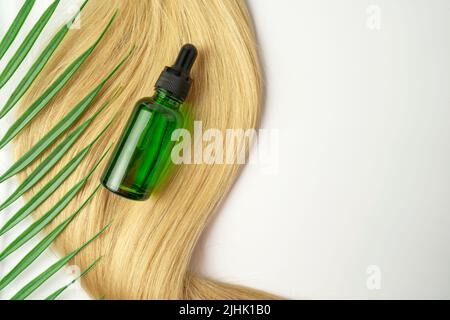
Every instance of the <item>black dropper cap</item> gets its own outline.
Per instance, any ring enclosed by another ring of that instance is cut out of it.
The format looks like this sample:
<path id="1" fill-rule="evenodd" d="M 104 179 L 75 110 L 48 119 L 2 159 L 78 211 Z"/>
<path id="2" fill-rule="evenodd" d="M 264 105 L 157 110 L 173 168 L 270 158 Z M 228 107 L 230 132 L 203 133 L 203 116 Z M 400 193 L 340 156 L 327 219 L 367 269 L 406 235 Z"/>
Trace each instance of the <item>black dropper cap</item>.
<path id="1" fill-rule="evenodd" d="M 155 86 L 158 89 L 163 89 L 171 93 L 180 100 L 184 100 L 188 94 L 191 86 L 192 80 L 190 77 L 190 72 L 198 54 L 196 47 L 191 44 L 185 44 L 181 49 L 176 61 L 172 67 L 166 67 L 162 73 Z"/>

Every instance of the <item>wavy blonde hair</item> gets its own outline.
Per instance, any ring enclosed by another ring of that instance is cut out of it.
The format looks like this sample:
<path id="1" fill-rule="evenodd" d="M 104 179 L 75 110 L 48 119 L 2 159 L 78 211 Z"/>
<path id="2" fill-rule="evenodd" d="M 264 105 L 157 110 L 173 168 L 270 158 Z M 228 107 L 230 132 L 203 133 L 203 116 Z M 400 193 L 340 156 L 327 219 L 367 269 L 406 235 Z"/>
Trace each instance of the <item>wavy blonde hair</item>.
<path id="1" fill-rule="evenodd" d="M 199 59 L 193 69 L 194 84 L 188 100 L 193 106 L 191 112 L 193 119 L 204 121 L 203 126 L 221 129 L 234 128 L 250 129 L 257 126 L 260 113 L 262 90 L 261 76 L 252 23 L 244 0 L 91 0 L 83 11 L 80 29 L 71 31 L 22 103 L 22 107 L 28 107 L 70 63 L 93 43 L 115 11 L 119 9 L 117 18 L 98 47 L 66 87 L 24 132 L 17 139 L 15 145 L 16 156 L 21 156 L 98 83 L 135 44 L 135 51 L 80 121 L 85 120 L 96 111 L 118 86 L 123 86 L 121 94 L 89 129 L 78 144 L 70 151 L 49 176 L 53 175 L 92 139 L 115 113 L 120 113 L 108 131 L 96 144 L 80 167 L 45 205 L 41 206 L 36 215 L 41 215 L 89 171 L 110 143 L 118 139 L 134 106 L 134 102 L 153 93 L 153 86 L 163 67 L 172 63 L 182 44 L 190 42 L 199 48 Z M 81 245 L 109 222 L 113 222 L 107 233 L 84 250 L 73 262 L 83 269 L 99 256 L 103 256 L 101 263 L 83 279 L 83 285 L 93 297 L 105 297 L 109 299 L 265 299 L 274 296 L 259 291 L 212 281 L 190 273 L 189 266 L 193 250 L 209 219 L 228 192 L 239 174 L 241 165 L 189 165 L 178 167 L 172 175 L 163 191 L 153 195 L 149 201 L 142 203 L 121 199 L 103 188 L 55 242 L 61 254 L 68 253 Z M 95 175 L 54 223 L 52 228 L 75 210 L 98 185 L 102 170 L 97 170 Z M 31 196 L 47 181 L 43 181 L 26 196 Z M 33 167 L 19 175 L 23 180 Z"/>

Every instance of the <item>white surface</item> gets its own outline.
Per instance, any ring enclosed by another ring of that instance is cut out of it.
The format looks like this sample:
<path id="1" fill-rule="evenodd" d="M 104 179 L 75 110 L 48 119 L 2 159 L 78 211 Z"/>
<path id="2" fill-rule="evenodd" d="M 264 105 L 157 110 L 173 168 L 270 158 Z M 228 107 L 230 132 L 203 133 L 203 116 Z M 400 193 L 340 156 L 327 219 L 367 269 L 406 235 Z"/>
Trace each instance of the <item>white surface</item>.
<path id="1" fill-rule="evenodd" d="M 449 106 L 450 98 L 450 2 L 446 0 L 249 0 L 257 28 L 266 76 L 267 92 L 263 128 L 279 131 L 279 167 L 270 175 L 254 165 L 247 168 L 199 245 L 193 267 L 201 273 L 220 280 L 252 286 L 293 298 L 450 298 L 449 218 L 450 200 Z M 18 6 L 15 0 L 1 0 L 0 36 L 13 18 Z M 367 285 L 367 268 L 376 266 L 380 272 L 381 288 L 373 291 Z M 372 29 L 367 23 L 374 8 L 382 11 L 380 29 Z M 49 253 L 26 275 L 28 279 L 55 258 Z M 65 282 L 69 276 L 63 273 L 43 289 L 47 292 Z M 0 153 L 0 168 L 3 172 L 11 158 L 7 150 Z M 22 251 L 1 265 L 2 272 L 7 270 L 23 255 Z M 34 20 L 50 1 L 41 0 L 33 12 Z M 4 293 L 4 297 L 18 289 L 25 280 L 21 279 Z M 77 289 L 67 292 L 65 298 L 84 297 Z M 11 184 L 2 184 L 0 188 L 2 199 L 11 189 Z M 1 134 L 5 132 L 10 119 L 0 121 Z M 5 101 L 9 88 L 0 91 L 0 101 Z M 2 221 L 15 210 L 0 215 Z M 51 35 L 51 28 L 46 28 L 46 36 Z M 35 297 L 45 294 L 41 291 Z"/>

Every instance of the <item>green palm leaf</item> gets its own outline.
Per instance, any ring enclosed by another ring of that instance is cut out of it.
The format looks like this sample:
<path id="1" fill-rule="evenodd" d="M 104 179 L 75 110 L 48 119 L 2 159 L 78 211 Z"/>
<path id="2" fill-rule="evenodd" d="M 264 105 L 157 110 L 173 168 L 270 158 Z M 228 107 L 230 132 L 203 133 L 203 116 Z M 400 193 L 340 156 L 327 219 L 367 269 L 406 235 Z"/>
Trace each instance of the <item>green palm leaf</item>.
<path id="1" fill-rule="evenodd" d="M 7 286 L 15 279 L 43 253 L 52 243 L 65 229 L 70 223 L 85 207 L 98 191 L 100 187 L 100 184 L 96 189 L 80 207 L 71 215 L 64 221 L 60 224 L 34 247 L 11 271 L 0 280 L 0 290 L 3 290 Z"/>
<path id="2" fill-rule="evenodd" d="M 59 45 L 63 40 L 69 31 L 71 26 L 74 22 L 89 0 L 86 0 L 80 8 L 79 12 L 71 19 L 70 23 L 64 25 L 53 38 L 24 77 L 23 78 L 10 97 L 3 108 L 0 112 L 0 119 L 4 117 L 16 104 L 22 97 L 27 91 L 45 66 Z"/>
<path id="3" fill-rule="evenodd" d="M 15 190 L 11 196 L 7 198 L 1 206 L 0 204 L 0 211 L 6 208 L 13 203 L 33 187 L 36 183 L 40 181 L 44 175 L 43 172 L 48 171 L 46 167 L 46 163 L 42 162 L 36 170 L 24 180 L 22 184 Z M 77 161 L 85 157 L 88 153 L 92 147 L 109 127 L 112 122 L 110 121 L 94 140 L 87 146 L 78 153 L 70 162 Z"/>
<path id="4" fill-rule="evenodd" d="M 110 21 L 103 31 L 103 32 L 93 45 L 74 61 L 50 86 L 16 121 L 7 132 L 0 142 L 0 149 L 10 142 L 15 136 L 33 120 L 37 114 L 45 108 L 50 102 L 61 90 L 73 76 L 80 67 L 92 53 L 105 34 L 116 17 L 115 13 Z"/>
<path id="5" fill-rule="evenodd" d="M 6 33 L 4 37 L 0 43 L 0 61 L 11 45 L 14 41 L 22 27 L 28 16 L 35 3 L 35 0 L 27 0 L 20 10 L 12 24 Z"/>
<path id="6" fill-rule="evenodd" d="M 109 147 L 107 150 L 97 162 L 92 170 L 80 181 L 61 198 L 50 210 L 18 236 L 15 240 L 10 243 L 0 255 L 0 262 L 22 246 L 28 241 L 41 231 L 63 211 L 85 185 L 88 180 L 92 175 L 109 151 Z M 2 235 L 3 234 L 11 229 L 27 216 L 15 216 L 10 219 L 1 230 Z"/>
<path id="7" fill-rule="evenodd" d="M 58 189 L 65 180 L 76 170 L 83 160 L 87 153 L 83 152 L 76 156 L 57 173 L 55 177 L 50 180 L 35 196 L 31 199 L 16 213 L 12 219 L 16 219 L 21 221 L 28 216 L 45 201 L 52 195 L 54 191 Z"/>
<path id="8" fill-rule="evenodd" d="M 62 268 L 72 259 L 101 235 L 109 228 L 110 224 L 108 224 L 98 233 L 86 243 L 51 266 L 24 287 L 15 295 L 10 300 L 24 300 L 44 283 L 52 276 L 58 271 Z"/>
<path id="9" fill-rule="evenodd" d="M 90 99 L 79 104 L 65 117 L 45 136 L 36 144 L 23 156 L 12 165 L 0 178 L 0 183 L 10 178 L 23 170 L 41 154 L 35 151 L 38 149 L 41 153 L 45 150 L 38 147 L 42 145 L 48 146 L 62 134 L 64 130 L 73 124 L 81 115 L 84 110 L 89 106 L 93 99 Z M 95 119 L 110 103 L 116 97 L 115 93 L 93 116 L 75 130 L 62 142 L 52 152 L 41 164 L 47 162 L 55 164 L 76 141 L 79 137 Z"/>
<path id="10" fill-rule="evenodd" d="M 43 14 L 38 21 L 34 26 L 8 64 L 0 75 L 0 89 L 4 86 L 13 75 L 19 67 L 28 54 L 51 17 L 59 4 L 60 0 L 55 0 L 47 9 Z"/>
<path id="11" fill-rule="evenodd" d="M 42 138 L 33 146 L 0 177 L 0 183 L 12 177 L 25 169 L 36 160 L 79 120 L 82 115 L 93 103 L 107 83 L 125 62 L 134 50 L 134 47 L 124 59 L 85 97 L 75 106 Z M 48 106 L 67 84 L 90 56 L 102 40 L 117 16 L 116 11 L 98 38 L 85 52 L 72 62 L 44 92 L 13 124 L 0 141 L 0 150 L 16 137 L 23 129 L 29 125 L 42 110 Z M 36 185 L 64 156 L 111 101 L 111 98 L 92 116 L 72 131 L 58 144 L 0 207 L 0 211 L 7 207 Z M 0 229 L 0 236 L 12 229 L 46 201 L 78 167 L 97 141 L 111 125 L 112 119 L 100 134 L 88 145 L 79 152 L 29 201 Z M 1 261 L 20 248 L 50 224 L 77 196 L 108 153 L 110 148 L 108 148 L 87 175 L 77 183 L 48 211 L 17 237 L 0 255 Z M 68 33 L 70 26 L 78 16 L 79 12 L 72 18 L 70 23 L 60 28 L 28 71 L 0 111 L 0 119 L 13 109 L 38 77 Z M 0 279 L 0 291 L 6 287 L 34 262 L 54 241 L 86 206 L 99 190 L 100 184 L 80 207 L 39 242 L 4 278 Z M 11 79 L 25 59 L 51 18 L 61 0 L 54 0 L 28 34 L 0 75 L 0 89 Z M 111 225 L 109 224 L 82 246 L 58 261 L 20 290 L 11 300 L 24 300 L 66 264 L 102 234 Z M 2 58 L 15 39 L 33 7 L 35 0 L 26 0 L 20 11 L 0 44 L 0 59 Z M 95 267 L 100 259 L 97 259 L 76 279 L 48 296 L 45 300 L 54 300 L 72 284 Z M 85 0 L 80 10 L 84 8 L 89 0 Z M 116 92 L 112 99 L 119 94 Z"/>
<path id="12" fill-rule="evenodd" d="M 68 284 L 57 290 L 47 297 L 45 300 L 54 300 L 59 296 L 68 288 L 77 281 L 83 277 L 93 269 L 102 258 L 103 257 L 101 257 L 97 259 L 80 274 L 77 278 L 73 280 Z"/>

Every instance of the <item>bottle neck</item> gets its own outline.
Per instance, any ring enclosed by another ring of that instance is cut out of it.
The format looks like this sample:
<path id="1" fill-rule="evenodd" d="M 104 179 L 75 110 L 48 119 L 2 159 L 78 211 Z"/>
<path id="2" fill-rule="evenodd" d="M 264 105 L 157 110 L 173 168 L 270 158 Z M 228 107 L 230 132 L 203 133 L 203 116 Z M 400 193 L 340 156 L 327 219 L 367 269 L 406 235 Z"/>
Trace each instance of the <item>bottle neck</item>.
<path id="1" fill-rule="evenodd" d="M 168 107 L 172 109 L 179 109 L 183 102 L 182 100 L 175 97 L 169 92 L 163 89 L 157 89 L 153 98 L 154 102 L 158 104 Z"/>

